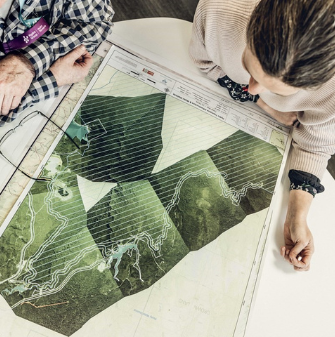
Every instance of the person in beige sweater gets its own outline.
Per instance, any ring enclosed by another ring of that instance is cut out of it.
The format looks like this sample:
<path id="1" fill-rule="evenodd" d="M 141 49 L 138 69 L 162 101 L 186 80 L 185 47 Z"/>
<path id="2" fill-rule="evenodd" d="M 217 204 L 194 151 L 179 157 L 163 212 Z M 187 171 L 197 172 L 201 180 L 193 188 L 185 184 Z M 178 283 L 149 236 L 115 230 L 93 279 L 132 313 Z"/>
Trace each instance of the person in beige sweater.
<path id="1" fill-rule="evenodd" d="M 330 157 L 335 151 L 335 0 L 200 0 L 194 18 L 190 54 L 197 67 L 210 78 L 227 89 L 232 98 L 241 102 L 248 100 L 252 101 L 277 120 L 287 125 L 292 125 L 293 140 L 289 163 L 290 192 L 288 209 L 284 227 L 285 246 L 281 249 L 281 255 L 299 271 L 309 270 L 314 247 L 313 237 L 307 225 L 307 216 L 313 197 L 324 189 L 320 182 Z"/>

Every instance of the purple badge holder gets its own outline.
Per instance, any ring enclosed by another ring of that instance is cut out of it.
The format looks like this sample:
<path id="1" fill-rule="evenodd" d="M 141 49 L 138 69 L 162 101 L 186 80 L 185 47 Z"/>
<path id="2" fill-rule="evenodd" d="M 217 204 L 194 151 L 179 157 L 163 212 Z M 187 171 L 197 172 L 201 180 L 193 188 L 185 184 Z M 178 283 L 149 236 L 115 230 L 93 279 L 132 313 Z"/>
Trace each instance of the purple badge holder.
<path id="1" fill-rule="evenodd" d="M 2 43 L 2 48 L 5 54 L 7 54 L 15 50 L 24 48 L 25 47 L 33 43 L 41 37 L 44 33 L 48 31 L 50 26 L 49 25 L 43 17 L 37 21 L 35 25 L 30 28 L 22 34 L 12 40 L 5 43 Z"/>

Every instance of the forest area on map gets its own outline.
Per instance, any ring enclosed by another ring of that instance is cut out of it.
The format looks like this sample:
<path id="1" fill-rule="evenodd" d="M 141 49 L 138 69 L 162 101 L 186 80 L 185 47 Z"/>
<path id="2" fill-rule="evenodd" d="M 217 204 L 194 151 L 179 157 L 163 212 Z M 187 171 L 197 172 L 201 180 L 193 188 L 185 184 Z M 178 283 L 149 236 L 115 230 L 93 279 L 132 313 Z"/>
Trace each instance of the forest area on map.
<path id="1" fill-rule="evenodd" d="M 242 222 L 245 217 L 269 207 L 283 156 L 276 147 L 238 130 L 206 150 L 197 151 L 157 172 L 152 172 L 164 147 L 162 136 L 167 95 L 157 91 L 141 96 L 104 96 L 92 91 L 87 97 L 49 159 L 41 174 L 45 182 L 36 181 L 0 239 L 0 292 L 17 315 L 68 336 L 79 329 L 91 318 L 123 298 L 147 289 L 164 276 L 190 252 L 199 250 L 236 225 Z M 136 80 L 128 78 L 129 82 Z"/>

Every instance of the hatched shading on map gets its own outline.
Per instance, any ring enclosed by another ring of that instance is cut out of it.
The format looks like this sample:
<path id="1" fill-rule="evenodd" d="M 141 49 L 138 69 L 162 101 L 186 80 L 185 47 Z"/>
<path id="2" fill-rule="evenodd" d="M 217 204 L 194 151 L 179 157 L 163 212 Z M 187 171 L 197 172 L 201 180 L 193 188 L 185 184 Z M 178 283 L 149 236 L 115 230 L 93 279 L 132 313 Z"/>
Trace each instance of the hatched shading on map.
<path id="1" fill-rule="evenodd" d="M 137 296 L 150 290 L 151 296 L 173 299 L 177 280 L 181 289 L 187 283 L 189 293 L 184 293 L 184 299 L 175 298 L 181 307 L 195 298 L 201 298 L 190 281 L 196 273 L 204 286 L 202 253 L 220 251 L 220 286 L 212 279 L 207 280 L 212 297 L 224 294 L 216 323 L 211 325 L 211 336 L 226 331 L 225 336 L 233 335 L 268 206 L 271 200 L 282 158 L 276 147 L 238 130 L 111 67 L 106 65 L 68 128 L 68 133 L 80 150 L 65 135 L 59 142 L 40 175 L 48 180 L 34 184 L 0 239 L 0 292 L 17 315 L 68 336 L 80 329 L 88 320 L 116 303 L 120 306 L 130 303 L 134 326 L 118 324 L 114 329 L 117 336 L 147 336 L 162 329 L 172 332 L 173 327 L 160 323 L 165 318 L 156 312 L 151 326 L 144 326 L 142 334 L 139 324 L 145 310 L 137 307 Z M 184 336 L 207 336 L 208 331 L 192 331 L 189 335 L 183 326 L 182 309 L 174 307 L 175 317 L 168 317 Z M 195 313 L 209 313 L 212 300 L 210 294 L 194 307 Z M 237 256 L 246 256 L 234 264 L 231 254 L 238 249 Z M 112 325 L 122 321 L 116 314 L 109 318 Z M 194 316 L 194 322 L 183 322 L 196 326 L 200 319 Z M 187 264 L 193 258 L 200 263 Z"/>

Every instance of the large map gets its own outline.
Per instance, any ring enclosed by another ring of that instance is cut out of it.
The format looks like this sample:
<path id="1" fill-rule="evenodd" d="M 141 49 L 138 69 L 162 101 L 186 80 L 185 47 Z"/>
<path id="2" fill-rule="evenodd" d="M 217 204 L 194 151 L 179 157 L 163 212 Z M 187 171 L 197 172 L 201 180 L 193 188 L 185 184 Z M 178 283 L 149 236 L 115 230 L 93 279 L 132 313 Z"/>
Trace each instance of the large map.
<path id="1" fill-rule="evenodd" d="M 161 87 L 149 85 L 137 72 L 132 78 L 121 66 L 118 70 L 108 60 L 114 54 L 111 50 L 69 122 L 65 133 L 55 144 L 39 176 L 42 180 L 32 184 L 0 239 L 0 292 L 16 315 L 47 328 L 42 336 L 93 336 L 176 336 L 243 336 L 259 265 L 259 255 L 264 246 L 266 235 L 266 219 L 283 158 L 282 151 L 270 143 L 228 124 L 169 94 L 169 78 L 161 78 Z M 275 132 L 269 138 L 276 144 L 284 139 Z M 153 70 L 145 68 L 146 79 L 153 74 Z"/>

